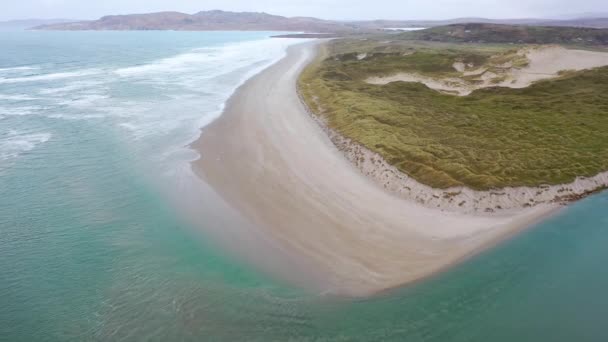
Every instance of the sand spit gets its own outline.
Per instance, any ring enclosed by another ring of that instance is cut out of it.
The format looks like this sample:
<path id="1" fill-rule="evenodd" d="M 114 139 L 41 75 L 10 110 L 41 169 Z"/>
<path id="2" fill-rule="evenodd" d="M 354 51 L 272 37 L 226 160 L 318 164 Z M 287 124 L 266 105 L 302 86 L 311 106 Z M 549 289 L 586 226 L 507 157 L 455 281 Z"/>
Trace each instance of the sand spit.
<path id="1" fill-rule="evenodd" d="M 203 129 L 201 136 L 193 145 L 202 156 L 192 167 L 229 204 L 294 255 L 305 259 L 324 275 L 322 288 L 315 288 L 320 292 L 343 295 L 364 296 L 426 277 L 536 222 L 559 208 L 557 204 L 546 204 L 493 215 L 441 211 L 391 194 L 353 167 L 306 111 L 296 92 L 296 81 L 301 70 L 314 58 L 316 42 L 291 47 L 285 58 L 248 81 L 233 95 L 221 117 Z"/>
<path id="2" fill-rule="evenodd" d="M 509 63 L 500 65 L 484 66 L 479 68 L 459 62 L 454 63 L 453 67 L 463 77 L 435 78 L 413 73 L 398 73 L 390 76 L 378 77 L 370 77 L 365 81 L 371 84 L 382 85 L 398 81 L 423 83 L 428 87 L 443 93 L 461 96 L 465 96 L 478 89 L 492 87 L 525 88 L 538 81 L 558 77 L 561 71 L 575 71 L 604 66 L 608 65 L 608 53 L 582 50 L 572 50 L 557 46 L 527 47 L 516 52 L 518 56 L 526 58 L 528 62 L 525 67 L 517 67 Z"/>

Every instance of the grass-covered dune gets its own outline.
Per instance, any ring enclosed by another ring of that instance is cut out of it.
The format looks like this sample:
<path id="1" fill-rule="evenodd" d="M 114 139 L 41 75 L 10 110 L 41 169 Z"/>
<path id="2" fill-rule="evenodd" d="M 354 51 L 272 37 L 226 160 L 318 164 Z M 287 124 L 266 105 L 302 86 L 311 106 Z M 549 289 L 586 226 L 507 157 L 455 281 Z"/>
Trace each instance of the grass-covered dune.
<path id="1" fill-rule="evenodd" d="M 396 39 L 405 39 L 431 41 L 465 43 L 488 43 L 551 44 L 587 45 L 589 46 L 608 45 L 608 29 L 603 29 L 568 27 L 532 26 L 510 25 L 475 23 L 468 24 L 458 24 L 436 27 L 423 30 L 403 33 L 395 36 Z"/>
<path id="2" fill-rule="evenodd" d="M 335 41 L 326 48 L 319 60 L 304 71 L 299 82 L 300 93 L 311 109 L 323 118 L 330 128 L 381 155 L 387 162 L 420 182 L 436 188 L 463 186 L 481 190 L 511 186 L 535 186 L 543 184 L 562 184 L 571 182 L 578 176 L 593 176 L 608 169 L 608 67 L 565 73 L 560 78 L 542 81 L 522 89 L 493 87 L 476 90 L 466 97 L 444 94 L 419 83 L 394 82 L 383 85 L 370 84 L 364 80 L 371 76 L 385 75 L 399 71 L 432 76 L 448 76 L 454 73 L 453 63 L 457 61 L 482 65 L 494 57 L 501 48 L 460 48 L 402 47 L 401 51 L 379 52 L 370 49 L 364 59 L 359 53 L 342 53 L 351 42 Z M 509 56 L 508 52 L 501 51 L 498 56 Z"/>

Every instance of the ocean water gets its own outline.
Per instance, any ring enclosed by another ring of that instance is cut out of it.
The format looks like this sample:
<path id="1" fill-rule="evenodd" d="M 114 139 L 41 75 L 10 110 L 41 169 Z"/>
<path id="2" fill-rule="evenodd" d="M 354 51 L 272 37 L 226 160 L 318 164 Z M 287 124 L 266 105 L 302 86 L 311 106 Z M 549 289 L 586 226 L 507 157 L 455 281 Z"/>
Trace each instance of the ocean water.
<path id="1" fill-rule="evenodd" d="M 240 83 L 282 57 L 287 46 L 299 40 L 269 39 L 270 32 L 54 32 L 0 31 L 0 341 L 134 341 L 138 340 L 211 341 L 608 341 L 608 302 L 608 194 L 600 194 L 581 201 L 534 228 L 446 272 L 418 284 L 366 299 L 333 298 L 298 287 L 262 266 L 256 259 L 262 252 L 246 247 L 267 244 L 264 264 L 275 262 L 273 270 L 290 267 L 290 261 L 271 251 L 275 246 L 245 227 L 233 214 L 205 185 L 193 176 L 188 163 L 198 156 L 186 146 L 198 136 L 199 129 L 219 115 L 226 100 Z"/>

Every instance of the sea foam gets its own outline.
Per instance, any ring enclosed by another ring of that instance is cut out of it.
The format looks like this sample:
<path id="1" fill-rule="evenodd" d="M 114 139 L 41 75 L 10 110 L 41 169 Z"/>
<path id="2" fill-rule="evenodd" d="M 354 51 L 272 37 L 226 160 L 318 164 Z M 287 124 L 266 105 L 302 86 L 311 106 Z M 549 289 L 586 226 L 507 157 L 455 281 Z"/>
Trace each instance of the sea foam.
<path id="1" fill-rule="evenodd" d="M 0 106 L 0 115 L 3 116 L 20 116 L 31 115 L 35 114 L 41 110 L 43 108 L 40 106 L 22 106 L 14 107 Z"/>
<path id="2" fill-rule="evenodd" d="M 52 137 L 51 133 L 25 133 L 15 130 L 11 130 L 4 135 L 0 135 L 0 160 L 8 160 L 17 157 L 23 153 L 32 150 L 38 145 L 46 142 Z"/>
<path id="3" fill-rule="evenodd" d="M 99 70 L 88 69 L 82 70 L 69 72 L 65 72 L 46 74 L 39 74 L 20 77 L 4 78 L 0 78 L 0 84 L 20 83 L 27 82 L 51 81 L 69 78 L 81 77 L 88 76 L 96 74 L 100 72 Z"/>
<path id="4" fill-rule="evenodd" d="M 6 73 L 0 75 L 0 84 L 11 84 L 11 90 L 0 94 L 0 99 L 8 100 L 0 109 L 0 118 L 17 120 L 16 116 L 35 115 L 54 120 L 93 120 L 116 127 L 123 137 L 133 142 L 132 147 L 141 150 L 140 154 L 168 161 L 182 161 L 184 154 L 192 158 L 192 153 L 185 153 L 186 147 L 200 135 L 200 128 L 210 123 L 220 115 L 228 98 L 246 80 L 280 59 L 286 54 L 287 47 L 300 41 L 296 39 L 277 39 L 262 37 L 255 40 L 217 44 L 201 47 L 192 47 L 172 56 L 140 62 L 144 57 L 131 59 L 131 65 L 123 63 L 120 67 L 109 64 L 96 65 L 66 71 L 45 69 L 47 73 L 26 71 L 31 69 L 20 68 L 24 73 Z M 28 141 L 35 144 L 41 136 L 30 136 Z"/>
<path id="5" fill-rule="evenodd" d="M 38 67 L 30 66 L 22 66 L 20 67 L 16 67 L 0 68 L 0 73 L 8 73 L 15 72 L 28 71 L 40 69 Z"/>
<path id="6" fill-rule="evenodd" d="M 235 90 L 249 78 L 258 73 L 284 56 L 288 46 L 298 42 L 298 40 L 276 39 L 266 38 L 260 40 L 226 44 L 214 47 L 196 48 L 178 55 L 148 62 L 150 63 L 114 70 L 115 74 L 134 83 L 150 84 L 159 89 L 163 89 L 163 94 L 167 99 L 152 103 L 137 103 L 137 108 L 134 108 L 134 115 L 119 125 L 138 139 L 153 135 L 170 135 L 178 132 L 180 146 L 187 145 L 198 137 L 200 128 L 208 124 L 220 115 L 225 102 Z M 173 113 L 178 115 L 167 115 Z"/>
<path id="7" fill-rule="evenodd" d="M 0 100 L 13 101 L 27 101 L 36 100 L 37 98 L 26 95 L 20 94 L 0 94 Z"/>

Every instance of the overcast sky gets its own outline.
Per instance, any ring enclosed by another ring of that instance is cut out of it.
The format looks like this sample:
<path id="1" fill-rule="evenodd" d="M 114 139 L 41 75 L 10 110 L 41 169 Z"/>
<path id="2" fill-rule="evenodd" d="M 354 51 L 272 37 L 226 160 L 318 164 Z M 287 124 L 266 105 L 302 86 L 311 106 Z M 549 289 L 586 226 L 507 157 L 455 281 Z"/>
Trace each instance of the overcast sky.
<path id="1" fill-rule="evenodd" d="M 143 13 L 169 10 L 192 13 L 204 10 L 218 9 L 236 11 L 259 11 L 288 16 L 311 16 L 328 19 L 442 19 L 460 17 L 516 18 L 529 17 L 553 17 L 590 12 L 608 12 L 608 0 L 421 0 L 241 0 L 0 0 L 0 20 L 40 18 L 94 19 L 107 14 Z"/>

